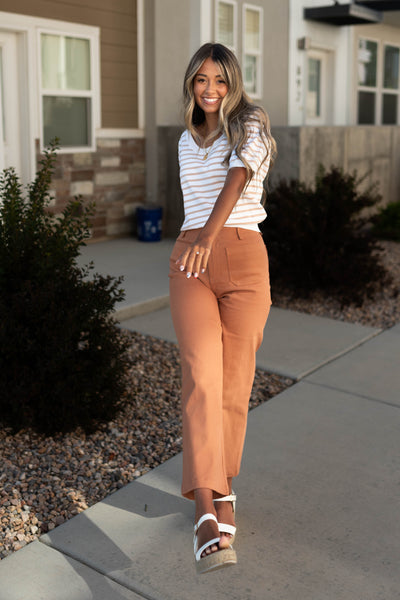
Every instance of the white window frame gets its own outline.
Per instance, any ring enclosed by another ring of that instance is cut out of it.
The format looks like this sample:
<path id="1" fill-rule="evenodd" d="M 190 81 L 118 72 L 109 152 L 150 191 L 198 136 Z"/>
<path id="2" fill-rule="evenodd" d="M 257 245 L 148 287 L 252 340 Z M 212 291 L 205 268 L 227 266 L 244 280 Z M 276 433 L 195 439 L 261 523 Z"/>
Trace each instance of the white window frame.
<path id="1" fill-rule="evenodd" d="M 19 82 L 16 76 L 18 69 L 17 59 L 18 47 L 17 37 L 15 33 L 2 30 L 0 33 L 0 40 L 2 52 L 2 60 L 4 69 L 2 73 L 3 87 L 3 95 L 0 88 L 0 123 L 0 160 L 0 169 L 4 169 L 6 154 L 10 165 L 14 167 L 19 175 L 21 175 L 21 148 L 22 144 L 21 135 L 21 119 L 22 111 L 19 105 Z M 10 107 L 13 108 L 7 112 Z"/>
<path id="2" fill-rule="evenodd" d="M 238 37 L 237 30 L 238 32 L 237 15 L 238 12 L 237 7 L 237 0 L 216 0 L 215 5 L 215 38 L 216 42 L 220 42 L 219 31 L 219 8 L 221 4 L 227 4 L 233 6 L 233 36 L 234 46 L 228 46 L 231 51 L 237 54 L 238 44 Z"/>
<path id="3" fill-rule="evenodd" d="M 360 40 L 363 40 L 373 42 L 377 44 L 377 62 L 376 87 L 359 85 L 357 80 L 356 109 L 357 124 L 359 124 L 358 119 L 358 112 L 359 92 L 374 92 L 376 97 L 374 121 L 373 125 L 382 125 L 383 119 L 383 94 L 391 94 L 396 95 L 398 99 L 397 110 L 397 121 L 396 125 L 400 125 L 400 73 L 399 76 L 399 86 L 396 90 L 384 88 L 384 69 L 385 47 L 388 46 L 395 47 L 400 49 L 400 45 L 366 36 L 359 36 L 357 39 L 357 53 L 358 53 Z M 357 67 L 358 65 L 358 54 L 357 55 Z"/>
<path id="4" fill-rule="evenodd" d="M 17 33 L 19 39 L 21 104 L 22 108 L 21 121 L 23 147 L 22 151 L 23 171 L 23 182 L 27 183 L 35 177 L 37 166 L 36 159 L 37 149 L 35 145 L 35 140 L 40 140 L 41 134 L 39 100 L 39 67 L 37 35 L 37 29 L 43 29 L 56 31 L 61 30 L 69 36 L 83 36 L 88 35 L 93 36 L 95 56 L 95 60 L 92 64 L 95 75 L 94 83 L 95 97 L 93 108 L 93 119 L 97 132 L 101 130 L 100 59 L 100 31 L 98 27 L 58 20 L 30 16 L 26 15 L 0 11 L 0 30 Z M 59 150 L 60 152 L 71 153 L 73 148 Z M 81 152 L 89 152 L 90 148 L 84 148 Z"/>
<path id="5" fill-rule="evenodd" d="M 328 95 L 327 84 L 328 65 L 329 57 L 327 52 L 315 49 L 311 49 L 307 53 L 306 58 L 307 62 L 305 92 L 305 121 L 307 125 L 313 125 L 315 126 L 328 125 L 328 110 L 327 93 Z M 320 115 L 308 116 L 307 111 L 307 98 L 309 90 L 309 59 L 313 59 L 320 62 L 320 87 L 319 91 L 320 97 Z"/>
<path id="6" fill-rule="evenodd" d="M 242 68 L 245 69 L 245 60 L 246 56 L 252 56 L 256 57 L 257 66 L 256 75 L 256 92 L 247 92 L 250 97 L 254 99 L 262 99 L 263 81 L 263 58 L 264 36 L 264 32 L 263 7 L 257 5 L 244 3 L 242 9 Z M 250 50 L 246 49 L 246 11 L 249 10 L 254 11 L 259 13 L 260 31 L 259 30 L 260 40 L 260 47 L 258 51 Z"/>
<path id="7" fill-rule="evenodd" d="M 47 95 L 53 97 L 59 96 L 66 97 L 89 98 L 91 107 L 90 122 L 88 129 L 90 137 L 90 144 L 83 146 L 60 146 L 60 153 L 71 153 L 94 152 L 96 149 L 96 132 L 100 123 L 99 107 L 100 101 L 100 92 L 99 79 L 97 75 L 100 69 L 100 63 L 99 40 L 98 36 L 92 33 L 83 33 L 81 27 L 79 32 L 71 30 L 39 27 L 37 30 L 37 52 L 39 100 L 40 146 L 42 153 L 45 147 L 43 137 L 43 97 Z M 42 86 L 41 36 L 42 34 L 83 39 L 88 40 L 90 47 L 90 78 L 91 86 L 90 90 L 45 90 Z"/>
<path id="8" fill-rule="evenodd" d="M 384 68 L 385 52 L 385 48 L 388 46 L 398 49 L 400 55 L 400 45 L 388 42 L 382 42 L 382 55 L 381 59 L 382 79 L 381 102 L 380 115 L 380 122 L 383 122 L 383 94 L 393 95 L 397 97 L 397 122 L 395 125 L 400 125 L 400 60 L 399 62 L 398 85 L 397 89 L 387 88 L 384 87 Z"/>
<path id="9" fill-rule="evenodd" d="M 380 67 L 382 59 L 380 40 L 371 37 L 359 36 L 357 39 L 357 70 L 358 68 L 358 61 L 359 45 L 361 40 L 368 42 L 372 42 L 377 44 L 377 51 L 376 82 L 376 86 L 363 86 L 358 83 L 358 70 L 357 73 L 357 87 L 356 108 L 357 124 L 360 124 L 359 121 L 358 107 L 359 103 L 359 92 L 365 92 L 374 93 L 376 99 L 374 121 L 371 125 L 376 125 L 381 123 L 381 102 L 382 74 L 382 70 Z"/>

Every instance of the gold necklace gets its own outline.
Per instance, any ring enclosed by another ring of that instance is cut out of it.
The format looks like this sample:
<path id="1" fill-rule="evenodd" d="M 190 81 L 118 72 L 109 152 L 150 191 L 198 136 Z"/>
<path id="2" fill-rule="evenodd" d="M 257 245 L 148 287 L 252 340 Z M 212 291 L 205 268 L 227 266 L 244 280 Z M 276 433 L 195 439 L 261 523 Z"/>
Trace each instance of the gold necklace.
<path id="1" fill-rule="evenodd" d="M 216 138 L 208 148 L 204 148 L 205 152 L 203 159 L 204 161 L 207 160 L 208 157 L 210 153 L 217 138 Z"/>
<path id="2" fill-rule="evenodd" d="M 209 154 L 212 148 L 212 145 L 211 145 L 208 150 L 209 151 L 206 151 L 203 157 L 203 161 L 207 160 Z"/>

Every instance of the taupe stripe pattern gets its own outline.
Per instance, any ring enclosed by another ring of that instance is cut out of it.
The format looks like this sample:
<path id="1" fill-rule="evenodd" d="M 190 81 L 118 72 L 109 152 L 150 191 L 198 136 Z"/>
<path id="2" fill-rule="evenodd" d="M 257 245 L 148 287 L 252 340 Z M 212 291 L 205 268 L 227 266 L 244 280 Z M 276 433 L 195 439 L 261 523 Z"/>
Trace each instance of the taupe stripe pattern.
<path id="1" fill-rule="evenodd" d="M 235 167 L 245 167 L 234 151 L 231 156 L 228 167 L 223 165 L 223 161 L 228 152 L 228 144 L 225 134 L 218 138 L 211 147 L 204 149 L 198 146 L 187 129 L 182 135 L 179 142 L 179 156 L 181 185 L 183 194 L 185 217 L 181 230 L 197 229 L 204 226 L 224 185 L 228 169 Z M 250 165 L 254 173 L 252 180 L 240 197 L 225 224 L 230 227 L 240 227 L 258 231 L 258 224 L 265 219 L 266 213 L 260 202 L 263 190 L 263 182 L 268 172 L 270 161 L 269 157 L 261 164 L 267 151 L 257 127 L 251 126 L 249 130 L 249 138 L 242 152 L 244 157 Z"/>

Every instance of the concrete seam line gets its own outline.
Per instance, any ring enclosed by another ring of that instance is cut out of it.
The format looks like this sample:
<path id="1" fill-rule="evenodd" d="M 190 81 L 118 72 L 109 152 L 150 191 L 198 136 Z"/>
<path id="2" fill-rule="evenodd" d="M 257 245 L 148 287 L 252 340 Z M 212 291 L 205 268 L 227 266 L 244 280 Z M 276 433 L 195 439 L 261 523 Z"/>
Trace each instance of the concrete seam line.
<path id="1" fill-rule="evenodd" d="M 70 552 L 64 550 L 60 550 L 52 544 L 50 540 L 45 540 L 39 537 L 38 541 L 55 551 L 62 555 L 67 557 L 81 564 L 95 572 L 125 588 L 132 592 L 136 593 L 142 597 L 146 600 L 159 600 L 158 597 L 151 594 L 140 586 L 139 584 L 134 586 L 134 585 L 122 583 L 114 576 L 110 575 L 99 567 L 89 562 L 75 556 Z"/>
<path id="2" fill-rule="evenodd" d="M 301 381 L 304 383 L 315 386 L 320 387 L 334 391 L 340 392 L 352 396 L 372 402 L 389 406 L 396 409 L 400 410 L 400 406 L 397 404 L 362 394 L 346 389 L 332 386 L 328 384 L 318 383 L 320 382 L 306 381 Z"/>
<path id="3" fill-rule="evenodd" d="M 388 330 L 380 329 L 374 332 L 373 332 L 364 338 L 354 343 L 354 344 L 330 357 L 321 363 L 298 375 L 297 381 L 303 380 L 304 378 L 312 374 L 331 363 L 357 349 L 363 345 Z"/>
<path id="4" fill-rule="evenodd" d="M 382 333 L 389 330 L 380 329 L 374 332 L 373 332 L 366 337 L 356 342 L 352 345 L 340 351 L 321 362 L 300 373 L 292 372 L 288 369 L 266 368 L 257 364 L 256 367 L 261 370 L 289 378 L 296 382 L 300 382 L 305 378 L 334 361 L 342 357 L 368 342 Z"/>

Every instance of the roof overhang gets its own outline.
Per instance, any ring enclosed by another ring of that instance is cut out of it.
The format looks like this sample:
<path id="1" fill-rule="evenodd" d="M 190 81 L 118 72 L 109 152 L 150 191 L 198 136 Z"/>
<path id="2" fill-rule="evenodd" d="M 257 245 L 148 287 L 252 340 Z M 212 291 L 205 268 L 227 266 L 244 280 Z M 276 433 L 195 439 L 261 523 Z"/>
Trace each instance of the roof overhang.
<path id="1" fill-rule="evenodd" d="M 396 10 L 400 11 L 400 0 L 356 0 L 356 3 L 364 6 L 371 9 L 381 11 L 394 11 Z"/>
<path id="2" fill-rule="evenodd" d="M 374 10 L 363 5 L 350 3 L 351 4 L 337 4 L 333 6 L 326 6 L 311 8 L 304 8 L 304 19 L 316 21 L 323 23 L 337 26 L 380 23 L 383 19 L 383 15 L 381 11 Z"/>

